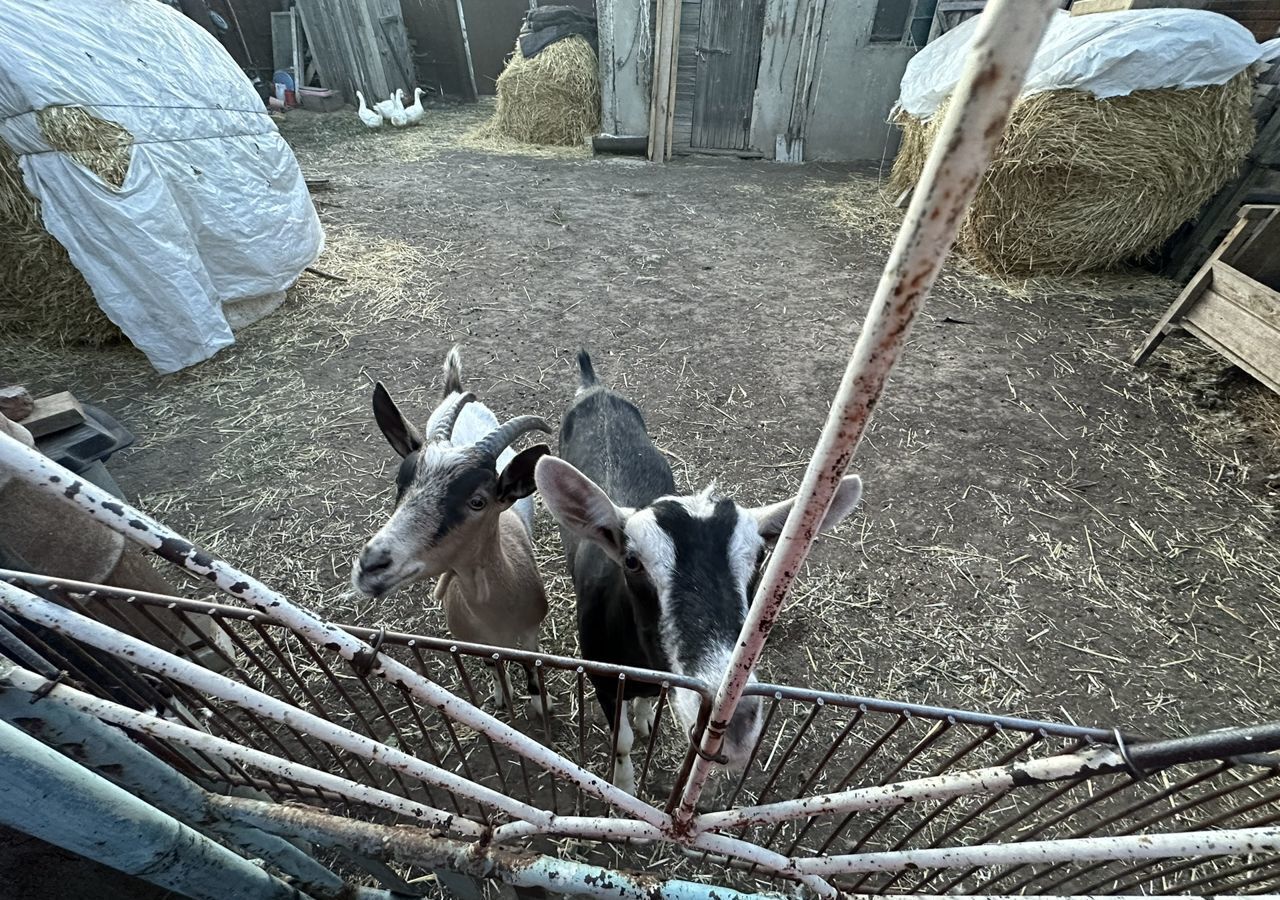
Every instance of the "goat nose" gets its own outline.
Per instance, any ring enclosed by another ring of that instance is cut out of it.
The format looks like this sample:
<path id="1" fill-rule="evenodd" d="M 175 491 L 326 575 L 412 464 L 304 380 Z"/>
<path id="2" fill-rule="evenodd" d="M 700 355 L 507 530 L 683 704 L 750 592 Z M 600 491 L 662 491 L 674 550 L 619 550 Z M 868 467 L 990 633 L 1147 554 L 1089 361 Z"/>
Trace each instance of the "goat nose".
<path id="1" fill-rule="evenodd" d="M 391 554 L 385 549 L 368 546 L 360 555 L 360 569 L 367 574 L 372 574 L 385 570 L 390 567 L 392 560 Z"/>

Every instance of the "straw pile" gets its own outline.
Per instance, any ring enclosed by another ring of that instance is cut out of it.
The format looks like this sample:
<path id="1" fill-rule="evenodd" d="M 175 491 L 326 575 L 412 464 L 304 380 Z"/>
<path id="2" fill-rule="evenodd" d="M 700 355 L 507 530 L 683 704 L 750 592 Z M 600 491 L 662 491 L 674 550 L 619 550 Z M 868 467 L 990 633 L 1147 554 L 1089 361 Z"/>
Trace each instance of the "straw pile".
<path id="1" fill-rule="evenodd" d="M 1022 100 L 1013 111 L 1005 137 L 961 229 L 958 248 L 982 268 L 1001 275 L 1062 274 L 1109 267 L 1151 253 L 1230 179 L 1253 144 L 1255 133 L 1250 111 L 1252 79 L 1246 71 L 1224 85 L 1182 90 L 1147 91 L 1101 100 L 1080 91 L 1047 91 Z M 926 122 L 902 115 L 903 144 L 892 171 L 891 183 L 898 192 L 916 183 L 945 109 Z"/>
<path id="2" fill-rule="evenodd" d="M 517 43 L 514 54 L 497 81 L 497 103 L 494 117 L 483 130 L 489 136 L 529 144 L 579 146 L 587 138 L 598 131 L 600 122 L 600 96 L 597 57 L 587 40 L 579 35 L 573 35 L 548 46 L 532 58 L 524 58 Z"/>
<path id="3" fill-rule="evenodd" d="M 103 344 L 119 340 L 124 336 L 98 307 L 90 289 L 62 246 L 43 227 L 38 201 L 26 190 L 16 154 L 0 140 L 0 330 L 70 343 Z M 38 125 L 50 147 L 69 153 L 76 161 L 115 188 L 123 185 L 128 169 L 132 136 L 116 123 L 98 118 L 80 107 L 50 107 L 37 112 Z"/>

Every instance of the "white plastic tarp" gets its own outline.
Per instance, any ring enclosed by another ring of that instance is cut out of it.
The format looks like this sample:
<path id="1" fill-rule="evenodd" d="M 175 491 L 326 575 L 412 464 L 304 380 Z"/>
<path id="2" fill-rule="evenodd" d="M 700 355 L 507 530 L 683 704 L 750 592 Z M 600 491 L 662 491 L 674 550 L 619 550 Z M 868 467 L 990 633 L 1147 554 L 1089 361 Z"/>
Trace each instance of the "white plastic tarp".
<path id="1" fill-rule="evenodd" d="M 1263 51 L 1247 28 L 1224 15 L 1200 10 L 1178 9 L 1124 11 L 1073 17 L 1063 10 L 1055 14 L 1034 59 L 1022 91 L 1022 97 L 1059 88 L 1087 91 L 1100 98 L 1126 95 L 1135 91 L 1223 84 L 1259 60 Z M 902 80 L 897 107 L 918 118 L 928 119 L 955 87 L 980 19 L 971 19 L 926 46 L 910 60 Z"/>
<path id="2" fill-rule="evenodd" d="M 40 202 L 45 229 L 63 245 L 91 288 L 99 305 L 161 373 L 171 372 L 199 362 L 234 342 L 227 313 L 284 291 L 321 252 L 324 236 L 297 163 L 248 79 L 215 39 L 180 13 L 156 0 L 59 0 L 55 2 L 0 2 L 0 138 L 19 156 L 26 187 Z M 98 117 L 120 123 L 134 138 L 128 174 L 121 189 L 111 187 L 66 154 L 51 149 L 41 134 L 36 111 L 49 106 L 82 106 Z"/>

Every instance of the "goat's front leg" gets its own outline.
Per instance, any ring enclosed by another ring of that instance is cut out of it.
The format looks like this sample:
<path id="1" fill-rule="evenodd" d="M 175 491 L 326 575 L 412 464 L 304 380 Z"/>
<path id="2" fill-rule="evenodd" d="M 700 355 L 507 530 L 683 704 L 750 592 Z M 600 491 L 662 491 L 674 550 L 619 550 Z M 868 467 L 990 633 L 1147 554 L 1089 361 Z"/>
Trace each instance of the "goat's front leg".
<path id="1" fill-rule="evenodd" d="M 502 709 L 508 707 L 508 691 L 504 684 L 505 662 L 496 662 L 485 659 L 485 666 L 491 677 L 493 684 L 492 691 L 488 701 L 497 708 Z"/>
<path id="2" fill-rule="evenodd" d="M 636 736 L 643 740 L 649 738 L 655 723 L 657 697 L 636 697 L 630 702 L 635 719 L 634 731 Z"/>
<path id="3" fill-rule="evenodd" d="M 534 666 L 526 664 L 524 666 L 527 682 L 529 711 L 531 715 L 536 717 L 543 714 L 550 715 L 553 711 L 554 703 L 549 693 L 544 693 L 542 689 L 546 685 L 539 685 Z"/>

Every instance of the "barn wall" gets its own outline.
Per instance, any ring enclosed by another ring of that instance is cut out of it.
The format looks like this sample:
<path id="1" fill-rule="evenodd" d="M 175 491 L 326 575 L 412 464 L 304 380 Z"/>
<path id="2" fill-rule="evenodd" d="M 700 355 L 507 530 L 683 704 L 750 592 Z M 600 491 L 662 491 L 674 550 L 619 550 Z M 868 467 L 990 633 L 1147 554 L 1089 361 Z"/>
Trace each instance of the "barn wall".
<path id="1" fill-rule="evenodd" d="M 653 7 L 651 0 L 600 0 L 596 5 L 599 35 L 602 111 L 601 132 L 618 135 L 642 136 L 648 134 L 653 60 L 653 38 L 651 22 Z"/>
<path id="2" fill-rule="evenodd" d="M 805 158 L 814 160 L 877 161 L 894 156 L 897 144 L 897 129 L 887 123 L 888 115 L 898 95 L 901 78 L 916 48 L 904 43 L 871 43 L 869 39 L 875 4 L 874 0 L 840 0 L 838 16 L 830 10 L 825 18 L 818 77 L 807 127 Z"/>
<path id="3" fill-rule="evenodd" d="M 805 63 L 805 48 L 804 33 L 808 17 L 818 12 L 825 3 L 821 0 L 767 0 L 764 24 L 760 65 L 752 114 L 751 147 L 773 157 L 778 136 L 803 123 L 793 123 L 793 106 Z"/>
<path id="4" fill-rule="evenodd" d="M 259 70 L 264 77 L 270 79 L 272 60 L 271 13 L 288 9 L 288 0 L 211 0 L 208 7 L 233 23 L 238 21 L 249 53 L 249 59 L 244 59 L 244 51 L 234 34 L 223 42 L 234 59 L 243 67 Z M 234 20 L 230 14 L 230 10 L 234 10 Z"/>

